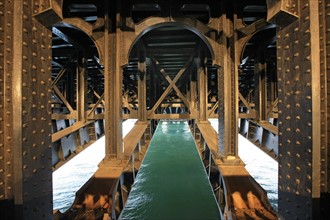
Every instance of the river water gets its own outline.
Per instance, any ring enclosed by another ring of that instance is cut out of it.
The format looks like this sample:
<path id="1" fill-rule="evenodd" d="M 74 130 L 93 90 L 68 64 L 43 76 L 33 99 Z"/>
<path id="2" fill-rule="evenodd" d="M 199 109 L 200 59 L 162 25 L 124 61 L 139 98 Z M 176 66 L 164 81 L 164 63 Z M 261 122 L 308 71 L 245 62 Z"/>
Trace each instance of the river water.
<path id="1" fill-rule="evenodd" d="M 98 163 L 104 158 L 105 154 L 104 148 L 105 142 L 104 136 L 76 156 L 60 168 L 53 172 L 53 210 L 57 209 L 64 212 L 70 207 L 74 200 L 76 191 L 92 176 L 97 169 Z M 270 201 L 275 210 L 277 210 L 277 201 L 278 169 L 277 162 L 271 158 L 239 134 L 239 155 L 246 165 L 246 168 L 261 186 L 266 190 Z M 126 120 L 123 124 L 123 136 L 125 136 L 131 129 L 134 126 L 135 120 Z M 217 132 L 217 120 L 210 120 L 212 125 Z"/>

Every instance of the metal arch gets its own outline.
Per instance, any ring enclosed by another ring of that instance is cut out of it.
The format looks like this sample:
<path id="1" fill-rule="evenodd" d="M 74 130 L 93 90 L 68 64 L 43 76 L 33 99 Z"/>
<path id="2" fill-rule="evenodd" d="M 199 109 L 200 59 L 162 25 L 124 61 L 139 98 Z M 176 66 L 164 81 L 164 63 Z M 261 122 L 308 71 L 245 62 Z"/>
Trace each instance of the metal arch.
<path id="1" fill-rule="evenodd" d="M 84 33 L 91 39 L 95 46 L 96 46 L 99 57 L 100 62 L 101 64 L 104 59 L 104 53 L 102 49 L 104 46 L 99 44 L 101 43 L 95 39 L 93 35 L 93 25 L 92 25 L 80 18 L 66 18 L 61 21 L 61 23 L 64 25 L 70 28 L 73 28 L 83 32 Z"/>
<path id="2" fill-rule="evenodd" d="M 151 26 L 149 26 L 138 34 L 137 35 L 135 39 L 131 44 L 131 45 L 128 51 L 127 57 L 130 57 L 131 52 L 134 46 L 142 37 L 142 36 L 151 31 L 158 28 L 167 26 L 171 26 L 182 27 L 182 28 L 190 31 L 200 37 L 207 47 L 208 48 L 211 55 L 212 60 L 216 59 L 215 58 L 215 54 L 213 48 L 210 43 L 209 41 L 201 31 L 194 27 L 181 22 L 173 21 L 166 21 L 158 23 L 157 23 Z M 146 19 L 143 23 L 148 23 L 148 21 L 156 19 L 154 18 L 148 18 L 150 19 Z"/>

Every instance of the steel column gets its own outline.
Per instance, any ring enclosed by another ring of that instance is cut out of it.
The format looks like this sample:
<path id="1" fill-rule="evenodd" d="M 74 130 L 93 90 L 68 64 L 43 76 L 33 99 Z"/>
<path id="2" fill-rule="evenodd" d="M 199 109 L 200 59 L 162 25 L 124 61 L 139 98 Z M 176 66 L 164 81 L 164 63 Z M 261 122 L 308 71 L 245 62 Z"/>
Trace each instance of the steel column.
<path id="1" fill-rule="evenodd" d="M 208 98 L 207 100 L 208 90 L 208 86 L 207 79 L 208 81 L 207 72 L 207 68 L 206 68 L 204 63 L 200 63 L 203 62 L 203 61 L 199 59 L 198 65 L 197 68 L 198 74 L 197 72 L 198 82 L 198 89 L 199 95 L 198 99 L 199 107 L 199 121 L 207 121 L 207 106 Z"/>
<path id="2" fill-rule="evenodd" d="M 122 71 L 119 63 L 120 63 L 119 43 L 121 39 L 120 38 L 120 31 L 115 24 L 117 24 L 116 20 L 118 19 L 116 14 L 111 17 L 110 18 L 109 13 L 107 10 L 105 17 L 105 32 L 104 30 L 105 37 L 104 52 L 105 50 L 104 76 L 105 86 L 104 84 L 105 100 L 105 122 L 106 160 L 115 160 L 122 157 L 123 152 L 122 137 Z M 106 5 L 106 11 L 108 8 Z"/>
<path id="3" fill-rule="evenodd" d="M 77 104 L 76 108 L 77 112 L 77 120 L 79 121 L 84 120 L 86 119 L 87 107 L 88 102 L 87 97 L 87 70 L 86 66 L 87 60 L 84 53 L 83 55 L 82 53 L 78 55 L 77 60 L 76 77 L 77 75 L 77 89 L 76 94 L 77 100 Z"/>
<path id="4" fill-rule="evenodd" d="M 255 96 L 255 107 L 257 110 L 257 120 L 259 121 L 263 121 L 267 120 L 267 90 L 266 69 L 266 63 L 262 61 L 259 56 L 259 60 L 256 61 L 255 68 Z"/>
<path id="5" fill-rule="evenodd" d="M 146 72 L 146 55 L 143 47 L 139 51 L 139 55 L 138 70 L 139 74 L 138 81 L 138 120 L 141 121 L 146 121 L 147 119 L 146 100 L 146 77 L 147 79 Z"/>
<path id="6" fill-rule="evenodd" d="M 52 177 L 51 168 L 50 127 L 51 115 L 49 102 L 51 89 L 51 80 L 50 76 L 51 64 L 51 32 L 33 18 L 32 13 L 39 5 L 31 1 L 0 1 L 4 17 L 0 20 L 4 22 L 1 26 L 0 34 L 2 33 L 0 45 L 3 45 L 0 52 L 3 56 L 0 60 L 3 89 L 3 98 L 0 104 L 0 118 L 4 125 L 0 127 L 2 139 L 0 151 L 1 164 L 6 166 L 0 170 L 5 172 L 5 178 L 1 178 L 0 191 L 0 199 L 12 201 L 15 205 L 15 213 L 7 217 L 13 219 L 52 219 Z"/>
<path id="7" fill-rule="evenodd" d="M 320 23 L 319 17 L 320 5 L 318 1 L 308 0 L 303 0 L 296 4 L 292 5 L 291 9 L 294 14 L 299 14 L 300 18 L 287 28 L 282 29 L 278 33 L 278 47 L 277 52 L 278 56 L 279 108 L 279 213 L 286 219 L 318 219 L 320 216 L 320 209 L 319 205 L 321 189 L 320 185 L 321 181 L 321 140 L 324 135 L 321 129 L 321 103 L 322 99 L 321 95 L 320 52 L 320 37 L 325 38 L 325 33 L 319 33 Z"/>
<path id="8" fill-rule="evenodd" d="M 218 74 L 218 89 L 219 105 L 218 109 L 219 123 L 219 129 L 218 134 L 219 136 L 218 149 L 221 155 L 225 158 L 232 158 L 231 156 L 237 157 L 238 153 L 237 145 L 238 131 L 238 105 L 237 107 L 238 97 L 237 95 L 238 87 L 237 83 L 238 79 L 238 74 L 237 51 L 235 51 L 236 45 L 238 43 L 237 38 L 237 34 L 235 31 L 235 27 L 236 17 L 230 17 L 225 13 L 221 15 L 221 20 L 223 32 L 221 38 L 220 53 L 223 54 L 223 60 L 220 61 L 220 68 Z M 225 12 L 226 4 L 223 4 L 224 10 Z"/>

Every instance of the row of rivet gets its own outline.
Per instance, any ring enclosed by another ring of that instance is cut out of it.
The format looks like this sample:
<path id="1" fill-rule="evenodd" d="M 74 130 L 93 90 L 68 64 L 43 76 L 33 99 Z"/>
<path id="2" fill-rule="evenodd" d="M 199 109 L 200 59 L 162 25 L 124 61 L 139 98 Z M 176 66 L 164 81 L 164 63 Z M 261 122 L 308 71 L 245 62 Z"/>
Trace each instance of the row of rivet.
<path id="1" fill-rule="evenodd" d="M 3 109 L 3 141 L 4 169 L 3 168 L 4 175 L 2 180 L 4 181 L 2 185 L 4 185 L 6 193 L 9 198 L 13 195 L 13 172 L 14 172 L 12 164 L 13 155 L 12 142 L 13 127 L 12 125 L 13 119 L 12 110 L 13 112 L 12 99 L 12 80 L 11 76 L 12 68 L 12 61 L 13 57 L 12 48 L 13 43 L 12 38 L 12 29 L 13 17 L 12 12 L 13 6 L 13 2 L 8 1 L 3 3 L 4 10 L 2 14 L 3 18 L 3 25 L 1 25 L 2 29 L 0 29 L 3 33 L 2 44 L 3 42 L 3 50 L 1 50 L 3 57 L 3 68 L 4 72 L 3 85 L 4 90 L 3 91 L 3 101 L 0 103 Z M 2 197 L 6 195 L 0 195 Z"/>
<path id="2" fill-rule="evenodd" d="M 50 131 L 48 123 L 50 122 L 50 114 L 48 106 L 50 97 L 51 69 L 50 60 L 51 38 L 48 30 L 40 25 L 32 16 L 32 7 L 38 1 L 24 1 L 23 6 L 23 17 L 22 42 L 23 46 L 22 59 L 22 116 L 23 168 L 23 178 L 24 190 L 23 192 L 24 200 L 29 200 L 34 199 L 36 203 L 31 206 L 23 204 L 23 209 L 27 216 L 36 216 L 47 219 L 52 216 L 48 209 L 52 209 L 50 192 L 52 180 L 51 177 L 51 149 L 49 148 L 50 140 Z M 47 198 L 46 201 L 39 199 L 41 198 Z"/>
<path id="3" fill-rule="evenodd" d="M 4 113 L 5 111 L 3 107 L 4 99 L 4 94 L 2 90 L 3 89 L 1 89 L 0 94 L 0 200 L 4 199 L 5 195 L 4 173 L 5 163 L 4 158 L 5 150 L 3 145 L 4 139 L 4 130 L 3 132 L 4 126 L 4 119 L 3 121 Z M 4 88 L 4 66 L 3 68 L 4 62 L 4 31 L 2 27 L 4 26 L 4 10 L 5 12 L 3 0 L 0 0 L 0 88 L 3 88 Z"/>
<path id="4" fill-rule="evenodd" d="M 279 203 L 279 211 L 285 218 L 292 218 L 299 209 L 304 209 L 311 207 L 312 179 L 311 175 L 312 169 L 312 135 L 311 137 L 312 125 L 311 68 L 310 63 L 311 59 L 310 52 L 310 15 L 305 13 L 309 11 L 309 6 L 307 1 L 302 1 L 300 13 L 301 19 L 285 31 L 281 31 L 278 37 L 278 82 L 279 104 Z M 311 197 L 305 201 L 300 199 L 301 195 Z M 297 214 L 300 219 L 305 212 L 301 212 L 301 216 Z"/>
<path id="5" fill-rule="evenodd" d="M 325 71 L 326 73 L 330 73 L 330 21 L 329 23 L 330 15 L 330 3 L 324 3 L 325 5 L 325 30 L 326 34 L 325 35 L 326 41 L 326 45 L 325 47 L 326 51 L 326 55 L 325 60 L 327 69 Z M 330 154 L 328 149 L 327 151 L 327 157 L 323 158 L 323 159 L 327 161 L 325 171 L 326 169 L 327 174 L 326 181 L 327 185 L 325 187 L 327 192 L 329 193 L 330 191 Z M 328 116 L 330 113 L 330 104 L 329 106 L 330 100 L 330 94 L 329 90 L 330 82 L 330 77 L 328 74 L 327 76 L 327 80 L 328 78 L 327 85 L 327 104 L 328 102 L 327 110 L 327 114 Z M 327 143 L 325 143 L 325 148 L 329 146 L 330 134 L 330 123 L 329 116 L 327 118 L 327 123 L 326 127 L 328 128 L 327 131 Z"/>
<path id="6" fill-rule="evenodd" d="M 327 93 L 326 89 L 327 81 L 326 70 L 325 66 L 326 60 L 327 55 L 325 55 L 326 49 L 326 43 L 324 43 L 326 38 L 327 37 L 321 34 L 326 32 L 325 31 L 326 27 L 326 22 L 327 17 L 325 9 L 324 1 L 320 1 L 319 4 L 319 17 L 320 25 L 319 23 L 320 31 L 320 63 L 321 93 L 321 118 L 326 118 L 327 106 L 326 107 L 327 103 L 326 101 Z M 324 119 L 321 122 L 321 162 L 320 160 L 321 166 L 321 179 L 320 183 L 322 192 L 327 192 L 327 183 L 326 185 L 327 179 L 326 171 L 327 169 L 327 160 L 326 162 L 327 154 L 327 150 L 326 148 L 327 144 L 327 140 L 326 136 L 327 132 L 327 126 Z"/>

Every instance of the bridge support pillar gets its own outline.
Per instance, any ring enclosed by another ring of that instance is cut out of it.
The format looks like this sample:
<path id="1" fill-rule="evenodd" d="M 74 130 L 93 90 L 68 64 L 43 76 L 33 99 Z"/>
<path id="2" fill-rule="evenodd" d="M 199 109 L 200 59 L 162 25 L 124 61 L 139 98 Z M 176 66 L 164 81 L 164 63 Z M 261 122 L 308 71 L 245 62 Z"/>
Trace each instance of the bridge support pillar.
<path id="1" fill-rule="evenodd" d="M 279 197 L 278 204 L 280 216 L 286 219 L 320 219 L 320 206 L 326 208 L 321 213 L 329 213 L 323 200 L 321 195 L 329 195 L 329 174 L 328 119 L 327 115 L 329 111 L 327 102 L 329 91 L 326 72 L 329 65 L 329 40 L 327 32 L 330 26 L 329 21 L 329 8 L 324 1 L 304 0 L 290 4 L 290 12 L 299 16 L 297 20 L 287 27 L 279 30 L 277 35 L 278 43 L 277 47 L 278 71 L 279 125 Z"/>
<path id="2" fill-rule="evenodd" d="M 105 141 L 106 149 L 104 162 L 111 160 L 115 160 L 120 159 L 123 155 L 122 132 L 122 70 L 120 66 L 120 45 L 121 30 L 117 27 L 110 26 L 112 22 L 116 23 L 116 13 L 110 17 L 106 11 L 104 38 L 104 55 L 105 59 L 104 66 L 104 78 L 105 110 Z M 105 10 L 109 10 L 107 5 Z"/>
<path id="3" fill-rule="evenodd" d="M 50 73 L 51 61 L 51 42 L 52 36 L 51 31 L 42 26 L 32 15 L 36 6 L 33 0 L 21 1 L 10 1 L 0 0 L 0 117 L 0 208 L 1 218 L 8 219 L 52 219 L 52 151 L 50 147 L 51 140 L 50 136 L 51 130 L 50 126 L 51 116 L 49 99 L 51 99 L 51 77 Z"/>
<path id="4" fill-rule="evenodd" d="M 225 159 L 229 158 L 234 159 L 238 157 L 238 150 L 237 146 L 238 138 L 238 123 L 237 114 L 238 116 L 237 98 L 238 86 L 236 82 L 238 81 L 238 48 L 238 39 L 236 31 L 236 26 L 238 21 L 235 16 L 230 16 L 225 13 L 222 13 L 221 20 L 223 30 L 221 38 L 220 53 L 223 54 L 221 60 L 216 64 L 220 67 L 218 71 L 218 94 L 219 100 L 218 115 L 219 117 L 218 140 L 219 138 L 218 147 L 219 154 Z M 222 7 L 226 8 L 225 3 Z"/>
<path id="5" fill-rule="evenodd" d="M 145 122 L 147 120 L 146 101 L 146 77 L 146 56 L 144 48 L 141 48 L 139 51 L 138 71 L 139 72 L 138 83 L 138 120 L 141 121 Z"/>
<path id="6" fill-rule="evenodd" d="M 203 62 L 205 61 L 200 60 L 200 61 L 197 68 L 198 68 L 198 87 L 199 97 L 198 95 L 199 101 L 199 121 L 203 121 L 206 122 L 207 120 L 207 113 L 208 93 L 208 80 L 207 69 Z"/>

